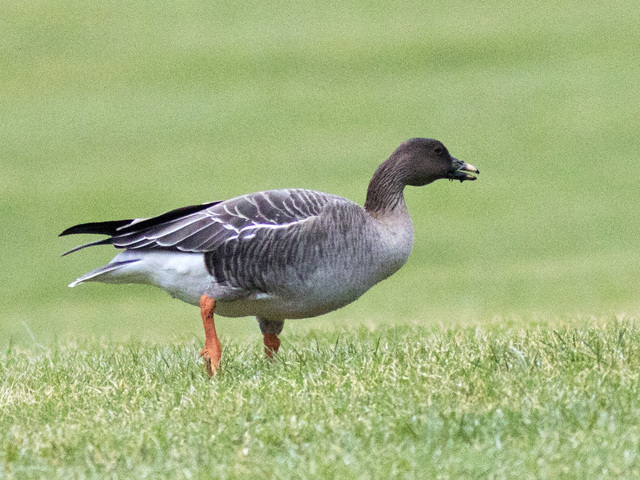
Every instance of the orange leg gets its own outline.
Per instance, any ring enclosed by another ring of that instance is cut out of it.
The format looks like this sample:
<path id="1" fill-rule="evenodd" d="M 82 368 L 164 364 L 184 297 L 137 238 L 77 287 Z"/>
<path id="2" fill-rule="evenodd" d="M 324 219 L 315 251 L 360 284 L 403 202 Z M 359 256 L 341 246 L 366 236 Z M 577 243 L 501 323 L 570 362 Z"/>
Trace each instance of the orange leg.
<path id="1" fill-rule="evenodd" d="M 263 335 L 263 339 L 265 347 L 265 353 L 268 358 L 272 359 L 274 354 L 278 352 L 280 345 L 280 341 L 277 335 L 272 333 L 267 333 Z"/>
<path id="2" fill-rule="evenodd" d="M 285 322 L 281 320 L 269 320 L 262 318 L 257 318 L 263 336 L 264 348 L 267 359 L 273 359 L 273 356 L 278 352 L 280 345 L 280 341 L 278 336 L 282 331 Z"/>
<path id="3" fill-rule="evenodd" d="M 200 351 L 200 356 L 204 357 L 205 362 L 205 366 L 209 375 L 212 376 L 214 371 L 217 369 L 221 356 L 221 347 L 219 339 L 217 335 L 214 323 L 215 300 L 205 294 L 200 299 L 201 314 L 205 333 L 205 343 L 204 348 Z"/>

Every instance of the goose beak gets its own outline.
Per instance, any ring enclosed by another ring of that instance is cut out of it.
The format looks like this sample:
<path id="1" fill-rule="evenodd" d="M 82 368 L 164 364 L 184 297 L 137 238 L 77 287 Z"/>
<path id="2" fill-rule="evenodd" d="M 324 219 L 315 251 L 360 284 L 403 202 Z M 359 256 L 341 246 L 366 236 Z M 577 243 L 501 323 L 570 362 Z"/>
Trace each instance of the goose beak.
<path id="1" fill-rule="evenodd" d="M 453 169 L 447 178 L 451 180 L 458 180 L 461 182 L 466 181 L 464 180 L 472 181 L 477 179 L 476 175 L 480 173 L 478 169 L 472 165 L 457 159 L 453 157 L 453 163 L 452 165 Z"/>

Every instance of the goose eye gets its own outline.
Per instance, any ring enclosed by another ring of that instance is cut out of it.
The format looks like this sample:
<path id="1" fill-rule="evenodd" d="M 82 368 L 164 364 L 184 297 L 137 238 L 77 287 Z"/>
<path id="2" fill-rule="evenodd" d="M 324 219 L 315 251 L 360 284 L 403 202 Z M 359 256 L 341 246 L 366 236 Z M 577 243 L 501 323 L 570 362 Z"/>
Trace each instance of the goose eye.
<path id="1" fill-rule="evenodd" d="M 439 146 L 436 146 L 434 149 L 434 153 L 438 155 L 442 154 L 443 152 L 443 148 Z"/>

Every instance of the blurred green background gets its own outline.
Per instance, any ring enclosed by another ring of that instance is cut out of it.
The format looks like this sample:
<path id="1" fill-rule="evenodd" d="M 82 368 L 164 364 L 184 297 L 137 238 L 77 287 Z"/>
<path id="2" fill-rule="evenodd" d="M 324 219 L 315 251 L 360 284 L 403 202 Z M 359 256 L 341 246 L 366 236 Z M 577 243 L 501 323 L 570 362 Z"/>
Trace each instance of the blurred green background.
<path id="1" fill-rule="evenodd" d="M 65 286 L 79 275 L 108 261 L 114 252 L 107 247 L 93 248 L 61 259 L 60 254 L 85 239 L 56 236 L 62 229 L 80 222 L 151 216 L 178 207 L 270 188 L 303 187 L 339 194 L 362 204 L 372 172 L 402 141 L 414 136 L 438 137 L 454 155 L 479 167 L 482 173 L 478 182 L 461 184 L 441 181 L 422 189 L 408 188 L 406 194 L 416 228 L 415 251 L 404 269 L 350 306 L 317 319 L 288 322 L 286 329 L 339 328 L 352 324 L 412 323 L 442 325 L 499 322 L 536 322 L 542 319 L 638 313 L 640 296 L 638 157 L 640 150 L 640 11 L 634 3 L 621 0 L 517 3 L 490 1 L 405 2 L 94 2 L 62 1 L 0 1 L 0 274 L 0 343 L 29 343 L 90 336 L 114 338 L 147 337 L 157 341 L 202 337 L 199 311 L 149 287 L 89 284 L 71 290 Z M 258 328 L 252 319 L 220 319 L 220 333 L 258 339 Z"/>

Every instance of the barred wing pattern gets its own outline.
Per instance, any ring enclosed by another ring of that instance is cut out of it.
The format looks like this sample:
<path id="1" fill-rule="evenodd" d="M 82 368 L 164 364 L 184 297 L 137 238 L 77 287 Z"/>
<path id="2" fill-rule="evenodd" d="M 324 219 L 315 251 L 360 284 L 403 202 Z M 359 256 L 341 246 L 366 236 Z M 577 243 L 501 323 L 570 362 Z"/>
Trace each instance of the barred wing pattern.
<path id="1" fill-rule="evenodd" d="M 254 193 L 234 198 L 217 204 L 198 212 L 142 230 L 113 236 L 110 241 L 115 247 L 129 249 L 151 249 L 156 248 L 197 253 L 214 251 L 224 243 L 242 237 L 248 237 L 261 228 L 283 227 L 317 215 L 321 212 L 324 206 L 335 196 L 309 190 L 297 189 L 288 189 Z"/>
<path id="2" fill-rule="evenodd" d="M 321 215 L 310 216 L 300 221 L 286 224 L 243 229 L 238 235 L 220 245 L 217 249 L 205 254 L 205 262 L 208 270 L 218 284 L 243 292 L 261 292 L 275 294 L 283 298 L 311 295 L 321 283 L 318 276 L 326 277 L 326 271 L 331 271 L 330 289 L 344 282 L 339 279 L 348 279 L 371 263 L 372 258 L 371 243 L 364 236 L 368 232 L 375 236 L 367 222 L 367 216 L 363 209 L 349 200 L 335 196 L 327 196 L 322 198 L 325 204 Z"/>
<path id="3" fill-rule="evenodd" d="M 319 215 L 327 204 L 338 201 L 348 201 L 341 197 L 311 190 L 301 189 L 283 189 L 255 193 L 241 196 L 221 202 L 217 202 L 175 210 L 154 218 L 129 220 L 78 225 L 67 230 L 61 234 L 89 233 L 108 234 L 112 237 L 83 245 L 70 250 L 67 254 L 89 246 L 110 244 L 116 247 L 129 250 L 144 249 L 154 249 L 198 253 L 212 252 L 226 242 L 234 240 L 240 237 L 249 238 L 261 229 L 283 228 L 312 217 Z"/>

